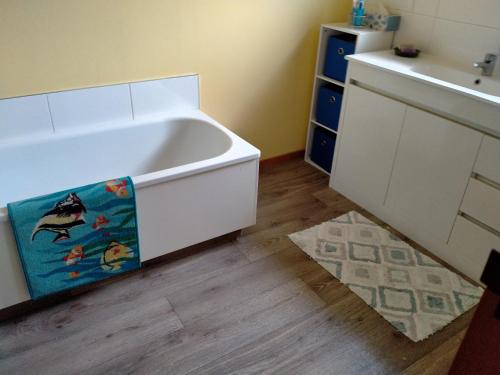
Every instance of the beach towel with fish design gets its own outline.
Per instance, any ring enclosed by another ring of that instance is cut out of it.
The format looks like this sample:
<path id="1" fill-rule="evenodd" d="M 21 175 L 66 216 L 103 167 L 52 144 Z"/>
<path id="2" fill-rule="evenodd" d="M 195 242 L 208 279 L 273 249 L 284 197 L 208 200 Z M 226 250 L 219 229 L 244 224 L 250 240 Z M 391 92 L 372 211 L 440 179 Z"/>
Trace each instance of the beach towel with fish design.
<path id="1" fill-rule="evenodd" d="M 114 275 L 140 268 L 140 259 L 134 187 L 130 176 L 68 190 L 44 196 L 8 204 L 8 209 L 20 257 L 31 296 L 35 299 L 76 287 L 102 280 Z"/>

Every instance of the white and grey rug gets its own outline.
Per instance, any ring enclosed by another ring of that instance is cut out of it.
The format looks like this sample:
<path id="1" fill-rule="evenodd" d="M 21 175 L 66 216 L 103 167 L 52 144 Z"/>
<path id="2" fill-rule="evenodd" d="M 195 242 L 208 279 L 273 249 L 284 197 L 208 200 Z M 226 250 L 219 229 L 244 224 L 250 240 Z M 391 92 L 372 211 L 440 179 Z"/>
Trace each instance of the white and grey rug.
<path id="1" fill-rule="evenodd" d="M 367 219 L 357 212 L 351 211 L 345 215 L 300 232 L 289 235 L 290 239 L 306 253 L 360 297 L 402 333 L 415 342 L 425 339 L 477 304 L 483 292 L 482 288 L 473 285 L 460 276 L 413 248 L 393 234 Z"/>

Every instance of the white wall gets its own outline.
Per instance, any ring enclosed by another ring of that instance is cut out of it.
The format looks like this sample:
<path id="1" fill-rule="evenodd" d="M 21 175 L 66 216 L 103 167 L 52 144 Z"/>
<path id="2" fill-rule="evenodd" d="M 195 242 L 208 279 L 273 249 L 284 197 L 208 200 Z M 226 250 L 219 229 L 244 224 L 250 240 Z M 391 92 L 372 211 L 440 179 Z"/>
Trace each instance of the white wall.
<path id="1" fill-rule="evenodd" d="M 431 54 L 442 56 L 451 61 L 468 66 L 477 61 L 482 61 L 486 52 L 500 53 L 500 0 L 381 0 L 392 12 L 403 16 L 400 30 L 396 34 L 395 44 L 406 43 L 413 43 L 420 49 Z M 371 3 L 377 0 L 370 0 Z"/>

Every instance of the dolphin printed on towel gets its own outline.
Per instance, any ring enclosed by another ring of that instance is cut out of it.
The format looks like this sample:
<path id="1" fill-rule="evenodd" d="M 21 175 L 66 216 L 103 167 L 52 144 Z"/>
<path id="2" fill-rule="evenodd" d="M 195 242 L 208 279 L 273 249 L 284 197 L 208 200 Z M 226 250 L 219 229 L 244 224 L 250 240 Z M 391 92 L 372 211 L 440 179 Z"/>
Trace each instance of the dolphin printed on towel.
<path id="1" fill-rule="evenodd" d="M 55 242 L 70 238 L 69 229 L 75 226 L 85 224 L 83 213 L 88 212 L 76 193 L 69 193 L 67 197 L 62 201 L 58 202 L 53 209 L 45 213 L 41 219 L 39 220 L 32 233 L 32 242 L 37 234 L 38 233 L 44 230 L 57 233 L 57 235 L 52 242 Z"/>
<path id="2" fill-rule="evenodd" d="M 68 190 L 18 202 L 8 204 L 9 215 L 29 290 L 33 299 L 38 299 L 44 296 L 101 280 L 117 274 L 140 268 L 140 259 L 134 185 L 130 177 L 124 177 Z"/>

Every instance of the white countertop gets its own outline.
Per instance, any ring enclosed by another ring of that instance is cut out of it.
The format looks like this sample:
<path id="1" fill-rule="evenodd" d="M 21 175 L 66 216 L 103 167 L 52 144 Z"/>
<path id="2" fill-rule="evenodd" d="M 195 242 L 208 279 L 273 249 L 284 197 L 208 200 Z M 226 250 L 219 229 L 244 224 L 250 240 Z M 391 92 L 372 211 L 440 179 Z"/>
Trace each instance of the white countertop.
<path id="1" fill-rule="evenodd" d="M 407 58 L 396 56 L 392 50 L 388 50 L 350 55 L 345 58 L 351 61 L 367 65 L 412 79 L 419 81 L 479 100 L 495 106 L 500 107 L 500 79 L 497 77 L 485 77 L 480 75 L 480 71 L 475 69 L 462 66 L 453 65 L 436 57 L 422 53 L 418 58 Z M 479 85 L 474 84 L 476 80 L 482 81 Z"/>

